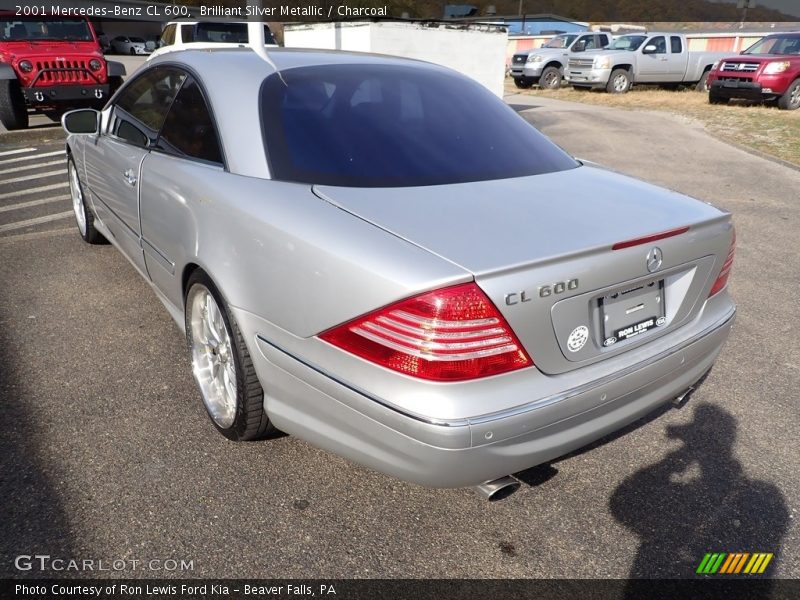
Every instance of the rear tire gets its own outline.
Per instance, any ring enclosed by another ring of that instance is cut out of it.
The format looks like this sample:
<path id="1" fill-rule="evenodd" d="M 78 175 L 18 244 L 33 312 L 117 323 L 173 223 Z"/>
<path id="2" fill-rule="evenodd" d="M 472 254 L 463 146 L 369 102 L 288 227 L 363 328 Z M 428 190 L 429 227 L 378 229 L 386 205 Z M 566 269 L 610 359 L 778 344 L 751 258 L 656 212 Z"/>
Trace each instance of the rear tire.
<path id="1" fill-rule="evenodd" d="M 551 66 L 544 69 L 539 80 L 539 87 L 542 89 L 559 89 L 561 86 L 562 74 L 561 70 L 556 67 Z"/>
<path id="2" fill-rule="evenodd" d="M 782 96 L 777 101 L 778 108 L 782 110 L 795 110 L 800 108 L 800 78 L 793 82 Z"/>
<path id="3" fill-rule="evenodd" d="M 224 436 L 233 441 L 245 441 L 258 439 L 278 432 L 269 420 L 263 406 L 264 394 L 242 335 L 223 297 L 206 273 L 198 269 L 189 276 L 185 301 L 185 330 L 194 376 L 200 390 L 206 410 L 215 428 Z"/>
<path id="4" fill-rule="evenodd" d="M 707 81 L 710 71 L 705 71 L 696 85 L 695 90 L 699 92 L 707 92 L 707 86 L 706 88 Z"/>
<path id="5" fill-rule="evenodd" d="M 27 109 L 24 96 L 22 93 L 18 80 L 12 79 L 7 80 L 0 80 L 0 121 L 8 131 L 12 130 L 25 129 L 29 126 L 29 121 Z"/>
<path id="6" fill-rule="evenodd" d="M 136 54 L 136 52 L 134 48 L 130 48 L 130 52 L 129 50 L 130 55 L 135 56 Z"/>
<path id="7" fill-rule="evenodd" d="M 728 105 L 731 99 L 714 93 L 710 91 L 708 99 L 709 103 L 715 105 Z"/>
<path id="8" fill-rule="evenodd" d="M 94 226 L 94 216 L 86 205 L 85 198 L 75 164 L 71 154 L 68 158 L 68 173 L 70 193 L 79 233 L 84 241 L 90 244 L 102 244 L 107 242 L 103 235 L 98 232 Z"/>
<path id="9" fill-rule="evenodd" d="M 631 77 L 629 71 L 625 69 L 615 69 L 609 78 L 606 88 L 607 92 L 617 94 L 626 93 L 630 90 L 632 83 Z"/>
<path id="10" fill-rule="evenodd" d="M 520 89 L 528 89 L 532 87 L 533 81 L 526 77 L 520 77 L 518 78 L 514 78 L 514 82 L 516 87 Z"/>

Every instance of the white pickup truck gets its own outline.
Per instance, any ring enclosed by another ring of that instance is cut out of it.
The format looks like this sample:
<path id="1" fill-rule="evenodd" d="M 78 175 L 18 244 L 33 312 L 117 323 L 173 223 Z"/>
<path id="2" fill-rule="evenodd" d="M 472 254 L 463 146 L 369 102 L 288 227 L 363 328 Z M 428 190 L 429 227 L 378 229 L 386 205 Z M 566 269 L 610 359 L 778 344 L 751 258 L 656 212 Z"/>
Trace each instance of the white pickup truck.
<path id="1" fill-rule="evenodd" d="M 533 84 L 538 83 L 540 87 L 548 89 L 555 89 L 559 87 L 569 58 L 573 53 L 581 53 L 589 50 L 601 48 L 609 44 L 611 36 L 605 33 L 586 32 L 582 34 L 558 34 L 541 47 L 520 52 L 513 55 L 510 73 L 517 87 L 523 89 L 531 88 Z"/>
<path id="2" fill-rule="evenodd" d="M 659 84 L 665 85 L 692 84 L 700 91 L 704 91 L 707 76 L 715 62 L 731 53 L 689 51 L 685 36 L 675 33 L 638 33 L 621 36 L 603 50 L 588 51 L 579 56 L 571 56 L 565 74 L 566 81 L 576 88 L 602 88 L 611 93 L 625 93 L 636 83 Z"/>

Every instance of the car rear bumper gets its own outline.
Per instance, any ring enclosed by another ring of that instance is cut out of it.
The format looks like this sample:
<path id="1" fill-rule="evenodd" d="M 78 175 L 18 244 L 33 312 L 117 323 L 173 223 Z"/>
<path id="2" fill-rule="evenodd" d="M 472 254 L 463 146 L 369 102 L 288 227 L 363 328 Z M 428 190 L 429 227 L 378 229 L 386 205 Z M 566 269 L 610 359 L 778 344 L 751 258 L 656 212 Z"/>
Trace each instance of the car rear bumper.
<path id="1" fill-rule="evenodd" d="M 33 106 L 40 105 L 50 105 L 58 103 L 81 101 L 92 102 L 98 102 L 107 100 L 109 96 L 109 84 L 103 84 L 101 85 L 64 85 L 40 86 L 23 88 L 25 98 L 29 105 Z"/>
<path id="2" fill-rule="evenodd" d="M 627 425 L 681 394 L 709 370 L 727 338 L 736 312 L 732 305 L 711 324 L 675 347 L 604 378 L 564 390 L 561 394 L 519 405 L 516 409 L 455 422 L 429 422 L 403 413 L 333 374 L 290 354 L 262 337 L 256 337 L 253 358 L 260 381 L 264 384 L 266 409 L 275 426 L 332 452 L 401 479 L 433 487 L 461 487 L 470 486 L 547 462 L 588 444 Z M 563 403 L 571 403 L 571 416 L 564 418 Z"/>

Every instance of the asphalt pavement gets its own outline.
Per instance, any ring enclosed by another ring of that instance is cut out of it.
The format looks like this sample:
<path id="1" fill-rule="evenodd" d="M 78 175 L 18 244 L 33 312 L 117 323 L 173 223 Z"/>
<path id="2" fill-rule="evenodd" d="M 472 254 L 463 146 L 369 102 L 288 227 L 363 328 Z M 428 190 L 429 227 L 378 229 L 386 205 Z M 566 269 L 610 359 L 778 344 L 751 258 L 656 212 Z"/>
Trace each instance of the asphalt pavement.
<path id="1" fill-rule="evenodd" d="M 0 517 L 0 576 L 43 575 L 15 568 L 15 557 L 39 553 L 62 558 L 127 561 L 123 575 L 134 577 L 514 577 L 582 578 L 691 577 L 706 551 L 775 552 L 767 576 L 800 577 L 800 458 L 795 440 L 800 439 L 800 345 L 796 338 L 800 172 L 746 153 L 707 136 L 697 125 L 668 115 L 625 111 L 513 96 L 506 100 L 572 154 L 703 199 L 734 213 L 739 243 L 730 287 L 740 309 L 732 336 L 708 379 L 681 410 L 667 408 L 588 449 L 517 475 L 524 481 L 521 491 L 505 500 L 490 504 L 468 490 L 425 489 L 372 472 L 290 436 L 253 443 L 231 443 L 214 432 L 191 377 L 183 336 L 146 283 L 113 247 L 84 245 L 69 214 L 62 142 L 58 130 L 0 137 L 0 491 L 4 507 Z M 149 567 L 153 559 L 192 562 L 186 571 Z M 44 575 L 82 575 L 47 570 Z"/>

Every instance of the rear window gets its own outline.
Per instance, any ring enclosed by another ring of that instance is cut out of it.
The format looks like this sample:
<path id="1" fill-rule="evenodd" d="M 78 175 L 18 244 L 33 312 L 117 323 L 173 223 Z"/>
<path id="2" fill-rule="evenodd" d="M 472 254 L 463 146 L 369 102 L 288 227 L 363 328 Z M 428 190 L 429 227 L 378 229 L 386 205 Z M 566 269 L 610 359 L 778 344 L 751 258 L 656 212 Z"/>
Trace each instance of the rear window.
<path id="1" fill-rule="evenodd" d="M 273 177 L 280 180 L 353 187 L 395 187 L 436 185 L 527 176 L 576 168 L 576 162 L 481 85 L 466 78 L 440 70 L 407 66 L 354 64 L 295 68 L 268 77 L 262 86 L 261 99 L 263 132 Z"/>
<path id="2" fill-rule="evenodd" d="M 232 43 L 247 44 L 249 39 L 248 34 L 247 24 L 243 23 L 219 23 L 203 22 L 196 25 L 193 41 L 200 42 L 227 43 Z M 265 44 L 276 44 L 268 25 L 264 24 L 264 28 Z"/>

